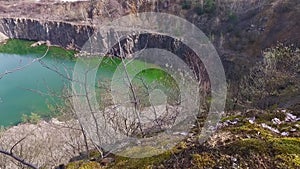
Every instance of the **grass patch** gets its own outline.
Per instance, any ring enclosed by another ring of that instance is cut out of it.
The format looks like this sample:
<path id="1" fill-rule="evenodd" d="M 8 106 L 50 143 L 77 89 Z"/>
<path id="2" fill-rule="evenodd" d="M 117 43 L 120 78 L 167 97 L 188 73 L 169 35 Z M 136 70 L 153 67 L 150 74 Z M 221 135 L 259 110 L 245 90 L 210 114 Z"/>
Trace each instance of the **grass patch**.
<path id="1" fill-rule="evenodd" d="M 259 136 L 259 137 L 264 139 L 273 138 L 274 136 L 274 134 L 270 131 L 263 128 L 257 124 L 253 124 L 247 123 L 246 124 L 239 126 L 228 127 L 230 128 L 226 129 L 230 131 L 234 134 L 239 134 L 255 136 Z"/>
<path id="2" fill-rule="evenodd" d="M 295 154 L 300 155 L 300 138 L 295 138 L 286 137 L 282 138 L 275 138 L 270 140 L 271 143 L 273 143 L 273 148 L 278 152 L 285 154 Z"/>
<path id="3" fill-rule="evenodd" d="M 153 166 L 156 166 L 162 163 L 166 160 L 170 159 L 173 154 L 177 154 L 181 152 L 188 147 L 185 142 L 180 142 L 173 148 L 164 152 L 161 154 L 155 156 L 143 158 L 131 158 L 119 156 L 116 157 L 115 161 L 116 162 L 107 167 L 109 168 L 118 169 L 120 168 L 129 169 L 140 169 L 153 168 Z M 145 149 L 143 150 L 145 151 L 149 151 L 148 153 L 154 150 L 151 147 L 149 150 Z M 132 151 L 140 151 L 137 149 L 132 149 Z M 131 153 L 130 152 L 127 152 L 127 153 Z M 131 152 L 132 153 L 134 153 L 135 152 Z"/>
<path id="4" fill-rule="evenodd" d="M 298 138 L 285 137 L 283 138 L 270 138 L 265 140 L 261 139 L 252 138 L 239 140 L 232 143 L 226 146 L 227 151 L 231 153 L 244 155 L 248 155 L 252 153 L 259 154 L 268 154 L 272 155 L 273 154 L 278 155 L 282 154 L 287 155 L 289 154 L 294 155 L 300 155 L 300 139 Z"/>
<path id="5" fill-rule="evenodd" d="M 212 155 L 208 153 L 203 153 L 199 154 L 193 154 L 192 157 L 192 162 L 194 166 L 200 169 L 211 168 L 213 168 L 216 164 L 216 163 Z"/>
<path id="6" fill-rule="evenodd" d="M 120 151 L 120 155 L 127 157 L 135 157 L 133 158 L 145 157 L 152 156 L 154 154 L 162 154 L 163 152 L 163 150 L 155 148 L 156 147 L 146 146 L 135 146 L 133 147 L 132 147 L 121 152 Z M 134 156 L 138 154 L 138 157 Z"/>
<path id="7" fill-rule="evenodd" d="M 275 158 L 277 165 L 276 163 L 276 167 L 281 168 L 291 169 L 300 168 L 300 156 L 298 155 L 293 155 L 295 154 L 289 155 L 291 154 L 286 155 L 284 154 L 280 154 L 282 155 L 277 155 Z"/>
<path id="8" fill-rule="evenodd" d="M 48 46 L 44 45 L 33 47 L 30 46 L 35 42 L 33 41 L 22 40 L 16 39 L 11 39 L 4 43 L 6 44 L 0 45 L 0 53 L 14 54 L 23 55 L 33 55 L 38 57 L 43 55 L 46 51 Z M 48 52 L 47 57 L 60 58 L 72 60 L 75 59 L 73 55 L 77 52 L 73 50 L 67 50 L 60 47 L 52 46 L 51 46 Z"/>
<path id="9" fill-rule="evenodd" d="M 79 162 L 75 162 L 69 163 L 66 167 L 66 169 L 100 169 L 102 168 L 99 163 L 90 161 L 86 162 L 88 161 L 77 161 Z"/>
<path id="10" fill-rule="evenodd" d="M 108 166 L 108 168 L 117 169 L 121 168 L 126 169 L 137 169 L 148 168 L 152 168 L 153 166 L 158 164 L 170 158 L 172 154 L 170 151 L 168 151 L 156 156 L 144 158 L 135 158 L 119 157 L 121 156 L 116 157 L 116 162 L 110 166 Z"/>
<path id="11" fill-rule="evenodd" d="M 256 116 L 256 122 L 259 123 L 270 122 L 273 120 L 271 119 L 277 118 L 281 120 L 282 121 L 284 120 L 286 115 L 285 114 L 285 113 L 274 111 L 270 111 L 272 112 L 263 113 Z"/>
<path id="12" fill-rule="evenodd" d="M 267 142 L 263 140 L 258 139 L 254 139 L 250 138 L 252 139 L 247 139 L 239 140 L 233 143 L 229 144 L 227 148 L 228 152 L 235 154 L 248 155 L 252 153 L 264 154 L 268 152 L 269 148 L 268 142 Z"/>

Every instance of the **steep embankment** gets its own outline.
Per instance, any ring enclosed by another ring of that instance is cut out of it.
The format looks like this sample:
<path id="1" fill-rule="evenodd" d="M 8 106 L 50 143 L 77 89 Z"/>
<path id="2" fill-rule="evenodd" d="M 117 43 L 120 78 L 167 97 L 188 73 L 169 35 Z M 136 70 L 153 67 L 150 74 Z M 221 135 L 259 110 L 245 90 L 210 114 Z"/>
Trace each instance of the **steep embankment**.
<path id="1" fill-rule="evenodd" d="M 1 32 L 10 38 L 22 39 L 29 40 L 37 41 L 44 40 L 42 41 L 49 40 L 52 45 L 56 45 L 61 46 L 66 48 L 79 49 L 88 39 L 89 35 L 93 33 L 93 28 L 87 25 L 75 24 L 64 22 L 57 21 L 39 20 L 23 18 L 0 18 L 0 32 Z"/>
<path id="2" fill-rule="evenodd" d="M 253 10 L 247 12 L 235 17 L 231 16 L 228 22 L 223 25 L 227 30 L 229 34 L 225 35 L 227 43 L 225 43 L 225 48 L 230 49 L 234 51 L 238 51 L 246 55 L 254 57 L 261 56 L 261 51 L 265 49 L 275 45 L 278 41 L 289 44 L 295 43 L 296 47 L 300 45 L 300 32 L 299 34 L 300 26 L 300 22 L 298 18 L 300 17 L 300 1 L 285 0 L 283 1 L 277 0 L 273 0 L 266 3 L 262 6 Z"/>

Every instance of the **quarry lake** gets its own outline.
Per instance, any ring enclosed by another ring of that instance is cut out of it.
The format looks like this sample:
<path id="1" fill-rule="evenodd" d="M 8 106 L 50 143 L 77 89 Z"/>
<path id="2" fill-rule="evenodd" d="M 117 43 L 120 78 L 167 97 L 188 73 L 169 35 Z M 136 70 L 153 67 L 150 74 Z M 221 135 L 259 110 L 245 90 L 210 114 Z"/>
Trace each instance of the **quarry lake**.
<path id="1" fill-rule="evenodd" d="M 50 69 L 45 68 L 40 62 L 34 62 L 35 59 L 42 56 L 47 50 L 47 46 L 40 46 L 33 48 L 29 46 L 34 42 L 32 42 L 17 40 L 9 40 L 6 44 L 2 44 L 0 48 L 0 74 L 10 71 L 13 72 L 3 76 L 0 80 L 0 126 L 7 126 L 14 125 L 20 122 L 23 114 L 36 113 L 43 117 L 49 117 L 51 114 L 49 106 L 59 101 L 59 99 L 55 97 L 51 97 L 50 94 L 60 93 L 67 82 L 65 79 L 56 72 Z M 75 64 L 70 58 L 73 53 L 59 48 L 54 47 L 49 50 L 48 54 L 42 59 L 45 64 L 58 69 L 63 73 L 72 73 L 65 68 L 70 68 Z"/>
<path id="2" fill-rule="evenodd" d="M 47 46 L 30 47 L 34 42 L 19 40 L 10 40 L 3 44 L 0 45 L 0 75 L 8 71 L 12 71 L 12 73 L 6 74 L 0 78 L 0 126 L 5 126 L 5 127 L 18 124 L 22 121 L 22 116 L 34 113 L 44 118 L 50 118 L 57 115 L 56 106 L 64 104 L 64 100 L 60 97 L 65 89 L 70 87 L 71 82 L 64 76 L 68 75 L 72 78 L 72 73 L 76 60 L 74 56 L 75 52 L 62 49 L 58 47 L 50 47 L 46 55 L 39 61 L 33 62 L 33 60 L 43 56 L 47 50 Z M 170 76 L 161 70 L 154 69 L 141 72 L 134 78 L 133 83 L 140 84 L 139 79 L 143 79 L 143 83 L 151 84 L 153 89 L 158 88 L 162 89 L 165 93 L 173 94 L 177 87 L 172 87 L 174 82 Z M 97 72 L 97 82 L 103 82 L 101 85 L 108 87 L 111 78 L 114 72 L 120 63 L 120 59 L 116 59 L 107 58 L 102 62 Z M 136 60 L 135 67 L 144 66 L 145 63 Z M 147 99 L 147 97 L 141 96 L 143 98 Z M 102 89 L 99 89 L 100 94 Z"/>

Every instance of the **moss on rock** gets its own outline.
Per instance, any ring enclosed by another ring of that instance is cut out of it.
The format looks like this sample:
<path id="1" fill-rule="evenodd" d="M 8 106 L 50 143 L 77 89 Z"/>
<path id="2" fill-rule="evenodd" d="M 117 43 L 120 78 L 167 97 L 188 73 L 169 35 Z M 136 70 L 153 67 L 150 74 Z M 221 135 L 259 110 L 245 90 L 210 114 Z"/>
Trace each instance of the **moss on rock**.
<path id="1" fill-rule="evenodd" d="M 73 162 L 68 164 L 66 167 L 66 169 L 100 169 L 102 168 L 99 163 L 90 161 L 76 161 L 78 162 Z"/>
<path id="2" fill-rule="evenodd" d="M 211 154 L 207 153 L 202 153 L 200 154 L 193 154 L 192 157 L 192 162 L 194 166 L 200 169 L 211 168 L 213 168 L 216 164 L 216 163 L 213 156 Z"/>

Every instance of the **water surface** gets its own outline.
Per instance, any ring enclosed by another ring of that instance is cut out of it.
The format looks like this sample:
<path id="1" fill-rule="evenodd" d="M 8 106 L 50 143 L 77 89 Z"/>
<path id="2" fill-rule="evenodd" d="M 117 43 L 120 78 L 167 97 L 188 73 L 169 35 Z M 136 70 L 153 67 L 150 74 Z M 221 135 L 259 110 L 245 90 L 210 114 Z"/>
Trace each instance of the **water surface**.
<path id="1" fill-rule="evenodd" d="M 13 73 L 5 75 L 0 81 L 0 125 L 4 126 L 13 125 L 21 121 L 20 117 L 24 114 L 36 113 L 45 117 L 50 115 L 49 105 L 53 104 L 60 99 L 52 96 L 60 93 L 65 85 L 68 81 L 55 72 L 46 68 L 39 62 L 30 63 L 40 55 L 35 54 L 29 55 L 22 55 L 14 54 L 0 53 L 0 73 L 13 70 Z M 64 68 L 71 68 L 74 63 L 75 62 L 63 59 L 54 59 L 49 56 L 42 59 L 43 63 L 51 66 L 55 65 L 62 73 L 66 73 Z M 23 69 L 16 70 L 21 67 Z"/>
<path id="2" fill-rule="evenodd" d="M 10 40 L 4 45 L 0 45 L 0 74 L 6 71 L 15 70 L 13 73 L 5 75 L 0 81 L 0 126 L 7 126 L 14 125 L 20 122 L 22 115 L 27 114 L 35 113 L 43 117 L 51 117 L 58 114 L 53 114 L 53 105 L 64 103 L 64 101 L 58 97 L 62 94 L 63 89 L 69 86 L 71 82 L 65 78 L 66 74 L 72 77 L 72 73 L 76 60 L 74 56 L 75 52 L 66 50 L 56 47 L 51 47 L 46 56 L 41 59 L 41 62 L 36 62 L 29 64 L 35 59 L 44 55 L 47 50 L 47 46 L 29 47 L 34 42 L 18 40 Z M 138 96 L 145 106 L 149 106 L 149 97 L 148 93 L 158 88 L 166 94 L 174 99 L 174 90 L 177 90 L 177 86 L 174 87 L 172 77 L 163 71 L 158 69 L 151 69 L 142 71 L 136 75 L 132 82 L 138 92 Z M 103 105 L 107 105 L 111 101 L 100 98 L 106 95 L 110 88 L 110 84 L 113 74 L 121 62 L 119 58 L 104 58 L 101 63 L 97 72 L 96 89 L 98 100 Z M 134 61 L 134 67 L 136 68 L 145 66 L 147 63 L 140 61 Z M 14 69 L 24 67 L 17 71 Z M 147 90 L 144 88 L 146 82 Z"/>

